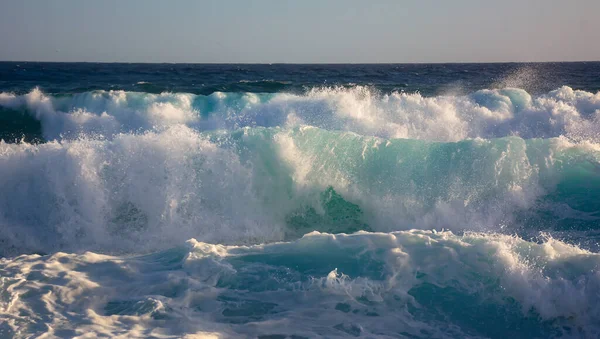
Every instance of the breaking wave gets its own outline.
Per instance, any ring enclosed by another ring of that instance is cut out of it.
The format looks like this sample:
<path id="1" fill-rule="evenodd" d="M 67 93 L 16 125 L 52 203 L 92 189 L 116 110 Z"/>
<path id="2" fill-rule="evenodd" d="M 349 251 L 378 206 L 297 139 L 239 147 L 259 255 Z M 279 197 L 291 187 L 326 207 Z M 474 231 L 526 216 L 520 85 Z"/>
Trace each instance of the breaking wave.
<path id="1" fill-rule="evenodd" d="M 578 140 L 597 141 L 599 134 L 600 94 L 574 90 L 566 86 L 543 95 L 533 97 L 523 90 L 514 88 L 482 90 L 466 96 L 446 96 L 424 97 L 419 94 L 400 93 L 382 94 L 369 87 L 358 86 L 350 88 L 328 88 L 312 89 L 301 95 L 281 93 L 269 94 L 217 92 L 207 96 L 182 93 L 167 93 L 157 94 L 117 91 L 97 91 L 58 97 L 49 96 L 36 89 L 25 95 L 0 94 L 0 107 L 11 112 L 3 112 L 3 118 L 21 126 L 29 126 L 32 131 L 38 128 L 38 133 L 47 140 L 75 137 L 81 135 L 98 134 L 109 137 L 119 133 L 141 132 L 179 125 L 184 125 L 198 130 L 235 129 L 246 127 L 277 127 L 308 125 L 324 129 L 354 132 L 361 135 L 388 138 L 402 138 L 439 141 L 457 141 L 474 138 L 496 138 L 510 136 L 526 138 L 549 138 L 562 136 Z M 19 135 L 14 126 L 7 124 L 1 132 L 3 136 Z"/>
<path id="2" fill-rule="evenodd" d="M 599 337 L 599 304 L 600 176 L 600 95 L 564 87 L 536 97 L 516 88 L 482 90 L 468 95 L 427 97 L 416 93 L 381 93 L 370 87 L 313 88 L 302 94 L 214 93 L 210 95 L 99 91 L 60 96 L 47 95 L 36 89 L 25 95 L 0 93 L 0 258 L 0 330 L 1 337 L 53 336 L 208 337 L 307 338 L 314 337 Z"/>

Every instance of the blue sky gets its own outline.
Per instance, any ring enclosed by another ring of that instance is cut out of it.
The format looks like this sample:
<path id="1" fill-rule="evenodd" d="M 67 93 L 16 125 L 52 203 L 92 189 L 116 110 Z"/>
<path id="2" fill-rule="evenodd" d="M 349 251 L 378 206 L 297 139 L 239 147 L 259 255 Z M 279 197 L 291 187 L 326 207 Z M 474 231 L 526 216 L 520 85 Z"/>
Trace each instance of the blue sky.
<path id="1" fill-rule="evenodd" d="M 174 0 L 170 1 L 140 0 L 0 0 L 0 60 L 143 62 L 260 62 L 316 63 L 347 62 L 459 62 L 600 60 L 600 0 L 506 0 L 502 1 L 472 0 L 405 0 L 299 0 Z"/>

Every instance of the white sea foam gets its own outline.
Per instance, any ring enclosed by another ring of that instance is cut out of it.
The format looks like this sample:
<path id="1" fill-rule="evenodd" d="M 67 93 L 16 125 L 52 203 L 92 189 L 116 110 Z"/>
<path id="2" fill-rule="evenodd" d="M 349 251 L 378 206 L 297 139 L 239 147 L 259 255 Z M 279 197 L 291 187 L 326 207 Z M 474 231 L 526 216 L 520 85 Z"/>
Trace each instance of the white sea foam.
<path id="1" fill-rule="evenodd" d="M 391 233 L 361 233 L 350 236 L 313 233 L 295 242 L 245 247 L 216 245 L 190 240 L 187 245 L 151 255 L 138 257 L 112 257 L 87 252 L 81 255 L 58 253 L 48 256 L 29 255 L 0 261 L 1 282 L 0 315 L 6 320 L 0 327 L 0 335 L 20 337 L 43 335 L 66 337 L 80 336 L 177 337 L 188 335 L 228 338 L 267 335 L 310 337 L 320 336 L 335 337 L 354 336 L 384 338 L 401 336 L 470 337 L 506 336 L 517 333 L 529 336 L 595 337 L 599 335 L 600 300 L 596 292 L 600 286 L 600 256 L 552 239 L 536 244 L 514 237 L 489 234 L 470 234 L 456 236 L 449 232 L 410 231 Z"/>
<path id="2" fill-rule="evenodd" d="M 593 241 L 600 214 L 597 194 L 600 190 L 600 95 L 564 87 L 537 97 L 518 89 L 483 90 L 464 96 L 425 97 L 406 93 L 380 94 L 366 87 L 313 89 L 304 94 L 215 93 L 209 96 L 175 93 L 152 94 L 117 91 L 101 91 L 53 97 L 36 90 L 24 95 L 0 93 L 2 115 L 25 111 L 40 122 L 45 143 L 0 143 L 0 256 L 17 256 L 0 259 L 0 337 L 50 336 L 163 337 L 329 337 L 478 337 L 527 335 L 531 337 L 599 337 L 600 260 L 590 244 L 573 246 L 546 236 L 537 243 L 497 233 L 519 234 L 528 239 L 542 230 L 583 234 L 583 239 Z"/>
<path id="3" fill-rule="evenodd" d="M 598 217 L 588 205 L 578 205 L 571 200 L 597 187 L 599 150 L 563 139 L 525 141 L 519 138 L 468 141 L 444 144 L 410 140 L 387 140 L 348 133 L 329 132 L 316 128 L 269 129 L 249 128 L 234 132 L 201 133 L 179 124 L 159 132 L 136 134 L 118 134 L 110 139 L 89 137 L 36 144 L 0 144 L 0 224 L 3 255 L 62 250 L 73 251 L 84 249 L 102 252 L 135 252 L 165 249 L 193 237 L 204 241 L 233 244 L 270 242 L 296 237 L 316 229 L 331 232 L 352 232 L 359 229 L 386 231 L 410 229 L 499 230 L 506 226 L 515 229 L 514 217 L 518 213 L 542 208 L 543 213 L 565 212 L 564 202 L 570 202 L 569 218 L 593 223 Z M 561 200 L 540 206 L 537 199 L 553 193 L 561 181 L 582 179 L 588 182 L 586 187 L 574 186 L 574 192 L 562 192 Z"/>
<path id="4" fill-rule="evenodd" d="M 178 93 L 153 94 L 117 91 L 101 91 L 82 93 L 67 97 L 54 97 L 46 95 L 37 89 L 25 95 L 18 96 L 7 93 L 0 93 L 0 106 L 13 109 L 23 107 L 42 122 L 45 138 L 52 139 L 92 133 L 110 136 L 120 132 L 152 130 L 180 124 L 201 130 L 219 128 L 233 129 L 248 126 L 262 126 L 267 127 L 304 124 L 331 130 L 353 131 L 359 134 L 389 138 L 403 138 L 442 141 L 455 141 L 471 138 L 491 138 L 515 135 L 525 138 L 544 138 L 564 136 L 578 140 L 597 141 L 600 134 L 600 94 L 574 90 L 566 86 L 546 94 L 533 97 L 523 90 L 514 88 L 483 90 L 464 96 L 448 96 L 424 97 L 419 94 L 400 93 L 380 94 L 370 88 L 358 86 L 353 88 L 329 88 L 313 89 L 302 95 L 287 94 L 217 93 L 207 96 Z"/>

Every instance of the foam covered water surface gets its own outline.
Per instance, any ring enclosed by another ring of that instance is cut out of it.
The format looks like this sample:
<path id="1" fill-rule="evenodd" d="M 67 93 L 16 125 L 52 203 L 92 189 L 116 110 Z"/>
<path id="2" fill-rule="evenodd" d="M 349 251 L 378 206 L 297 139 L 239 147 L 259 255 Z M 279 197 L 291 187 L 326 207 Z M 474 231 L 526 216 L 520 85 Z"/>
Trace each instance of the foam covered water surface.
<path id="1" fill-rule="evenodd" d="M 600 277 L 597 273 L 600 256 L 550 238 L 538 244 L 503 235 L 473 233 L 457 236 L 451 232 L 413 231 L 387 233 L 359 233 L 351 236 L 311 233 L 294 242 L 247 246 L 222 246 L 189 240 L 186 245 L 145 256 L 125 257 L 106 256 L 88 252 L 78 255 L 59 252 L 50 256 L 26 255 L 0 261 L 3 293 L 0 305 L 4 312 L 20 316 L 9 316 L 0 330 L 3 335 L 22 335 L 26 333 L 46 333 L 52 336 L 71 337 L 75 336 L 178 337 L 186 334 L 190 337 L 361 337 L 389 338 L 402 337 L 487 337 L 506 336 L 529 337 L 572 336 L 593 337 L 600 335 L 597 319 L 600 315 L 598 292 Z"/>
<path id="2" fill-rule="evenodd" d="M 594 79 L 598 64 L 518 66 L 504 65 L 206 66 L 110 65 L 14 64 L 0 63 L 0 184 L 0 337 L 246 338 L 595 338 L 599 336 L 600 140 L 600 88 Z"/>

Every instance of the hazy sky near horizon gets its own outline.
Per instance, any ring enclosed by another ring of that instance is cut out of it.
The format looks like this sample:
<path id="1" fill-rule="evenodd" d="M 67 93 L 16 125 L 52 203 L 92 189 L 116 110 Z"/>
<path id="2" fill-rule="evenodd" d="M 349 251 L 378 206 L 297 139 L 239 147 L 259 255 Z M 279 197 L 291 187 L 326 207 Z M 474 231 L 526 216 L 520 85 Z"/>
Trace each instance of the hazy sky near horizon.
<path id="1" fill-rule="evenodd" d="M 181 0 L 169 1 L 147 0 L 0 0 L 0 60 L 139 62 L 235 62 L 261 63 L 282 62 L 292 63 L 437 62 L 553 61 L 600 60 L 600 0 L 507 0 L 499 1 L 465 0 L 441 1 L 425 0 L 302 0 Z"/>

